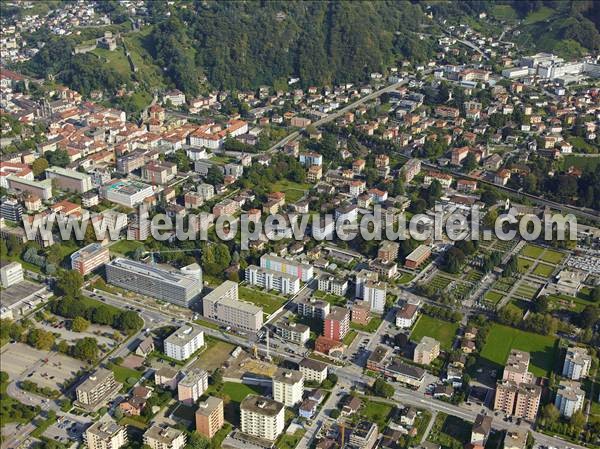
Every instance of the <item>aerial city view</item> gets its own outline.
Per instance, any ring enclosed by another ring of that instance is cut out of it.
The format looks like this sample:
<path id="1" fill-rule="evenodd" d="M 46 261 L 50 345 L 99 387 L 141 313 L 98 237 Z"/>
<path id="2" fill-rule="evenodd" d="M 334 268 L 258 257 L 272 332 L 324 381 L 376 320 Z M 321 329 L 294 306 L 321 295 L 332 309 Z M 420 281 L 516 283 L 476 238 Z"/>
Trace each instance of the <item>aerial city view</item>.
<path id="1" fill-rule="evenodd" d="M 52 0 L 3 0 L 0 4 L 0 449 L 600 449 L 600 0 L 380 0 L 376 1 Z"/>

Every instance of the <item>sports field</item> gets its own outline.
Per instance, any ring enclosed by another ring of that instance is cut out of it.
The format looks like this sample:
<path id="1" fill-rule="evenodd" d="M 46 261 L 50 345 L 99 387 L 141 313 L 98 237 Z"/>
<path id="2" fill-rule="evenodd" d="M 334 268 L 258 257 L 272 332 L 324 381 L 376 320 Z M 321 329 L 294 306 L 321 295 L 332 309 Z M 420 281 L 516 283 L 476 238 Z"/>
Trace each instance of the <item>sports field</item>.
<path id="1" fill-rule="evenodd" d="M 556 343 L 557 339 L 553 337 L 540 335 L 516 329 L 498 324 L 493 324 L 487 337 L 486 342 L 481 353 L 482 362 L 492 364 L 498 366 L 503 367 L 507 359 L 511 349 L 517 349 L 531 353 L 531 361 L 529 369 L 534 375 L 542 377 L 547 377 L 553 368 L 557 353 Z"/>
<path id="2" fill-rule="evenodd" d="M 441 348 L 447 350 L 451 349 L 458 327 L 458 323 L 452 323 L 428 316 L 429 315 L 421 315 L 416 324 L 411 334 L 410 339 L 414 342 L 419 342 L 423 336 L 429 336 L 439 341 Z"/>

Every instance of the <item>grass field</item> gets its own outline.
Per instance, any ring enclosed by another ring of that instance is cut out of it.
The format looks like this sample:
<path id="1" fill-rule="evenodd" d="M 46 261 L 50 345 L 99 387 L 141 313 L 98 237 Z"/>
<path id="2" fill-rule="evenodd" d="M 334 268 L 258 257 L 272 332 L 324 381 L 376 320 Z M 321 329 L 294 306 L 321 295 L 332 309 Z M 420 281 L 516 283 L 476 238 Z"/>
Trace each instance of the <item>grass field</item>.
<path id="1" fill-rule="evenodd" d="M 544 21 L 551 17 L 556 12 L 554 9 L 550 8 L 544 6 L 535 11 L 529 13 L 526 17 L 523 22 L 525 24 L 532 24 L 537 22 Z"/>
<path id="2" fill-rule="evenodd" d="M 346 346 L 350 346 L 356 337 L 357 335 L 357 331 L 352 329 L 346 334 L 346 335 L 343 340 L 343 342 Z"/>
<path id="3" fill-rule="evenodd" d="M 557 264 L 561 262 L 565 256 L 564 255 L 564 254 L 558 251 L 550 250 L 549 249 L 542 255 L 541 260 L 543 261 L 552 264 Z"/>
<path id="4" fill-rule="evenodd" d="M 517 270 L 521 273 L 526 273 L 532 267 L 535 262 L 529 260 L 522 257 L 518 257 L 517 262 Z"/>
<path id="5" fill-rule="evenodd" d="M 534 274 L 543 277 L 547 278 L 551 276 L 553 272 L 555 267 L 551 265 L 548 265 L 544 263 L 538 263 L 538 265 L 534 268 L 533 273 Z"/>
<path id="6" fill-rule="evenodd" d="M 481 352 L 481 359 L 499 368 L 503 367 L 511 349 L 518 349 L 524 351 L 529 352 L 531 357 L 530 371 L 537 376 L 548 377 L 554 366 L 554 362 L 557 354 L 556 341 L 554 337 L 540 335 L 516 329 L 498 324 L 493 324 L 487 337 L 486 342 Z"/>
<path id="7" fill-rule="evenodd" d="M 550 302 L 552 308 L 561 309 L 577 312 L 581 312 L 585 307 L 589 305 L 593 305 L 594 303 L 585 299 L 578 297 L 574 297 L 563 294 L 556 295 L 549 295 L 548 298 Z"/>
<path id="8" fill-rule="evenodd" d="M 531 244 L 527 244 L 523 249 L 522 251 L 522 255 L 528 257 L 535 259 L 539 258 L 545 249 L 541 247 L 536 245 Z"/>
<path id="9" fill-rule="evenodd" d="M 509 5 L 493 5 L 491 12 L 491 14 L 495 19 L 500 20 L 512 21 L 517 19 L 517 15 L 515 10 Z"/>
<path id="10" fill-rule="evenodd" d="M 402 275 L 398 278 L 396 282 L 401 285 L 404 284 L 409 283 L 414 277 L 414 275 L 406 273 L 402 273 Z"/>
<path id="11" fill-rule="evenodd" d="M 117 365 L 113 365 L 112 369 L 116 381 L 124 384 L 128 384 L 133 385 L 133 383 L 127 381 L 127 379 L 135 379 L 136 381 L 142 376 L 141 372 L 136 370 Z"/>
<path id="12" fill-rule="evenodd" d="M 138 247 L 142 247 L 144 246 L 142 242 L 130 240 L 120 240 L 109 247 L 110 252 L 118 253 L 123 255 L 127 255 L 129 253 L 133 253 Z"/>
<path id="13" fill-rule="evenodd" d="M 225 382 L 221 391 L 228 396 L 232 401 L 240 403 L 247 396 L 253 394 L 261 394 L 261 390 L 257 388 L 247 385 L 239 383 L 229 382 Z"/>
<path id="14" fill-rule="evenodd" d="M 449 448 L 462 447 L 470 442 L 471 431 L 472 427 L 471 423 L 463 420 L 455 416 L 447 415 L 444 413 L 438 413 L 427 440 L 433 442 L 440 444 L 444 448 Z"/>
<path id="15" fill-rule="evenodd" d="M 365 332 L 371 333 L 375 332 L 381 323 L 383 318 L 379 317 L 372 317 L 368 324 L 367 325 L 363 325 L 355 323 L 351 323 L 351 328 L 357 330 Z"/>
<path id="16" fill-rule="evenodd" d="M 298 444 L 302 438 L 306 431 L 302 429 L 296 431 L 293 435 L 289 435 L 285 433 L 281 435 L 277 442 L 276 447 L 280 449 L 294 449 Z"/>
<path id="17" fill-rule="evenodd" d="M 359 410 L 359 415 L 365 419 L 376 424 L 381 432 L 388 423 L 390 414 L 391 414 L 393 407 L 392 405 L 380 402 L 374 401 L 368 401 L 364 402 L 363 407 Z"/>
<path id="18" fill-rule="evenodd" d="M 458 324 L 445 321 L 425 315 L 421 315 L 416 324 L 411 334 L 410 339 L 414 342 L 419 342 L 423 336 L 429 336 L 439 341 L 441 348 L 447 350 L 451 349 L 453 341 L 455 337 L 458 328 Z"/>
<path id="19" fill-rule="evenodd" d="M 286 197 L 285 196 L 286 203 L 293 203 L 297 201 L 302 198 L 307 191 L 311 188 L 311 184 L 304 184 L 298 183 L 288 180 L 281 180 L 276 183 L 272 185 L 271 190 L 273 193 L 279 191 L 285 193 Z"/>
<path id="20" fill-rule="evenodd" d="M 499 303 L 502 299 L 504 296 L 500 293 L 492 291 L 488 291 L 484 296 L 484 300 L 494 305 Z"/>
<path id="21" fill-rule="evenodd" d="M 253 289 L 243 286 L 239 286 L 239 298 L 241 299 L 262 307 L 265 313 L 270 314 L 277 310 L 286 302 L 285 298 L 271 294 L 266 292 Z"/>

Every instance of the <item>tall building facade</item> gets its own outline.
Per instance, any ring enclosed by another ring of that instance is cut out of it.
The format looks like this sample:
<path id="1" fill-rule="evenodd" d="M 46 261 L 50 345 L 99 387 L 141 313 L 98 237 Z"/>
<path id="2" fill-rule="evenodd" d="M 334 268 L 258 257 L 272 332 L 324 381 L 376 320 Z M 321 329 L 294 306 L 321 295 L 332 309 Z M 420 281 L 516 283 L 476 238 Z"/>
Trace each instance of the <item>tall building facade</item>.
<path id="1" fill-rule="evenodd" d="M 253 395 L 249 395 L 240 403 L 241 417 L 241 430 L 246 434 L 271 441 L 275 441 L 284 429 L 284 405 L 281 403 L 262 396 Z"/>

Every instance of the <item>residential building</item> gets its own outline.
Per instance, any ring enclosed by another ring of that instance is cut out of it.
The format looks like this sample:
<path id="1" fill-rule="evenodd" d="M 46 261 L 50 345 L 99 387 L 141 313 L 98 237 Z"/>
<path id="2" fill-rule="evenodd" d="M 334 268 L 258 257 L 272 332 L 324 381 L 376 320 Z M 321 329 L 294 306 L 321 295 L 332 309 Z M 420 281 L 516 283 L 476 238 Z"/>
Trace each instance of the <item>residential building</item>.
<path id="1" fill-rule="evenodd" d="M 260 259 L 260 267 L 283 273 L 296 276 L 301 279 L 302 282 L 307 282 L 314 277 L 312 265 L 297 262 L 272 254 L 264 254 Z"/>
<path id="2" fill-rule="evenodd" d="M 371 318 L 371 306 L 368 301 L 360 300 L 355 300 L 352 306 L 351 313 L 351 321 L 360 325 L 367 325 Z"/>
<path id="3" fill-rule="evenodd" d="M 297 293 L 300 288 L 300 280 L 297 276 L 259 267 L 255 265 L 249 265 L 245 271 L 245 278 L 248 283 L 252 285 L 256 285 L 267 290 L 274 290 L 280 293 L 292 295 Z"/>
<path id="4" fill-rule="evenodd" d="M 484 446 L 490 434 L 492 427 L 492 417 L 482 414 L 478 414 L 473 425 L 471 432 L 471 438 L 470 440 L 471 444 L 476 445 Z"/>
<path id="5" fill-rule="evenodd" d="M 18 262 L 14 262 L 0 261 L 0 282 L 1 286 L 5 289 L 11 286 L 19 283 L 24 280 L 22 265 Z"/>
<path id="6" fill-rule="evenodd" d="M 238 300 L 238 284 L 231 281 L 225 281 L 205 296 L 202 301 L 203 305 L 203 315 L 208 318 L 229 326 L 253 332 L 257 332 L 263 326 L 263 315 L 262 308 L 250 303 Z"/>
<path id="7" fill-rule="evenodd" d="M 177 389 L 177 385 L 179 377 L 179 372 L 176 370 L 169 367 L 163 367 L 155 371 L 154 377 L 155 385 L 173 390 Z"/>
<path id="8" fill-rule="evenodd" d="M 224 424 L 224 411 L 223 400 L 220 398 L 209 396 L 206 400 L 199 403 L 198 408 L 195 413 L 196 431 L 207 438 L 211 439 Z"/>
<path id="9" fill-rule="evenodd" d="M 170 162 L 160 162 L 152 161 L 141 167 L 141 176 L 144 181 L 154 185 L 163 185 L 174 179 L 177 173 L 177 164 Z"/>
<path id="10" fill-rule="evenodd" d="M 186 360 L 190 357 L 197 351 L 204 346 L 204 331 L 198 326 L 191 324 L 185 324 L 175 331 L 164 340 L 164 351 L 167 356 L 180 361 Z"/>
<path id="11" fill-rule="evenodd" d="M 85 193 L 93 188 L 91 177 L 87 174 L 72 170 L 59 167 L 52 167 L 45 170 L 46 178 L 52 181 L 60 190 L 79 193 Z"/>
<path id="12" fill-rule="evenodd" d="M 90 427 L 88 427 L 84 434 L 84 441 L 88 449 L 118 449 L 127 444 L 128 440 L 126 427 L 122 426 L 111 420 L 102 420 L 94 422 Z"/>
<path id="13" fill-rule="evenodd" d="M 82 275 L 84 276 L 99 267 L 103 266 L 110 261 L 110 257 L 108 248 L 104 247 L 99 243 L 92 243 L 70 255 L 72 270 L 78 271 Z"/>
<path id="14" fill-rule="evenodd" d="M 404 329 L 411 328 L 418 316 L 418 306 L 414 304 L 405 303 L 398 309 L 396 313 L 395 320 L 396 326 Z"/>
<path id="15" fill-rule="evenodd" d="M 273 376 L 273 399 L 289 407 L 292 407 L 301 402 L 304 390 L 304 375 L 299 371 L 284 369 L 278 369 L 276 373 Z"/>
<path id="16" fill-rule="evenodd" d="M 384 371 L 385 367 L 385 363 L 390 352 L 386 347 L 380 345 L 375 348 L 371 353 L 368 358 L 366 364 L 366 368 L 371 371 L 380 372 Z"/>
<path id="17" fill-rule="evenodd" d="M 303 358 L 299 363 L 299 371 L 303 374 L 305 382 L 316 382 L 320 384 L 327 378 L 328 370 L 328 365 L 322 362 L 312 359 L 307 358 Z"/>
<path id="18" fill-rule="evenodd" d="M 585 391 L 581 388 L 581 384 L 579 382 L 571 380 L 561 380 L 556 394 L 555 403 L 556 408 L 558 409 L 562 416 L 569 418 L 575 413 L 583 409 L 585 396 Z"/>
<path id="19" fill-rule="evenodd" d="M 369 270 L 363 269 L 356 275 L 355 286 L 355 297 L 357 298 L 364 299 L 365 292 L 364 291 L 364 286 L 367 281 L 377 282 L 379 278 L 378 273 Z"/>
<path id="20" fill-rule="evenodd" d="M 427 365 L 431 364 L 440 354 L 440 343 L 436 340 L 428 336 L 423 336 L 420 342 L 416 346 L 414 350 L 413 361 L 418 364 Z"/>
<path id="21" fill-rule="evenodd" d="M 331 307 L 329 302 L 315 299 L 313 298 L 301 298 L 296 301 L 297 307 L 297 314 L 300 316 L 304 316 L 310 318 L 324 320 L 326 316 L 330 313 L 330 309 Z"/>
<path id="22" fill-rule="evenodd" d="M 412 181 L 416 175 L 420 174 L 421 168 L 421 160 L 413 158 L 408 161 L 402 168 L 401 170 L 404 177 L 404 181 L 408 183 Z"/>
<path id="23" fill-rule="evenodd" d="M 20 223 L 23 215 L 23 208 L 19 201 L 15 199 L 7 198 L 2 198 L 0 205 L 0 217 L 6 220 L 14 222 Z"/>
<path id="24" fill-rule="evenodd" d="M 291 341 L 298 344 L 303 345 L 310 339 L 310 327 L 306 325 L 300 323 L 281 321 L 274 325 L 275 333 L 285 340 Z"/>
<path id="25" fill-rule="evenodd" d="M 393 242 L 388 240 L 383 240 L 379 248 L 377 258 L 385 262 L 392 262 L 396 260 L 398 256 L 399 249 L 399 245 L 397 242 Z"/>
<path id="26" fill-rule="evenodd" d="M 327 274 L 322 274 L 318 279 L 318 288 L 319 290 L 334 294 L 340 296 L 345 296 L 347 290 L 348 284 L 346 279 L 339 279 Z"/>
<path id="27" fill-rule="evenodd" d="M 366 281 L 364 285 L 364 300 L 370 304 L 371 311 L 377 313 L 383 313 L 386 303 L 387 283 L 382 281 L 375 282 L 373 281 Z"/>
<path id="28" fill-rule="evenodd" d="M 186 434 L 182 430 L 169 427 L 165 425 L 161 426 L 154 424 L 145 431 L 143 435 L 143 443 L 153 449 L 180 449 L 184 447 L 186 443 Z"/>
<path id="29" fill-rule="evenodd" d="M 442 187 L 448 189 L 451 185 L 453 180 L 452 176 L 448 174 L 435 171 L 430 171 L 425 174 L 423 182 L 424 186 L 429 186 L 435 179 L 440 183 Z"/>
<path id="30" fill-rule="evenodd" d="M 370 449 L 374 448 L 377 442 L 379 434 L 377 425 L 369 421 L 361 420 L 352 428 L 349 439 L 349 446 L 360 449 Z"/>
<path id="31" fill-rule="evenodd" d="M 208 373 L 202 369 L 196 368 L 187 371 L 179 382 L 177 387 L 178 389 L 178 400 L 183 403 L 189 405 L 194 405 L 199 398 L 204 394 L 208 387 Z"/>
<path id="32" fill-rule="evenodd" d="M 592 359 L 585 348 L 572 346 L 567 349 L 562 371 L 562 376 L 574 380 L 579 380 L 588 376 L 591 365 L 591 361 Z"/>
<path id="33" fill-rule="evenodd" d="M 431 250 L 428 246 L 424 245 L 420 245 L 408 255 L 405 260 L 405 267 L 412 269 L 417 269 L 421 265 L 429 258 L 431 254 Z"/>
<path id="34" fill-rule="evenodd" d="M 531 422 L 535 421 L 539 406 L 541 395 L 541 387 L 531 384 L 518 384 L 513 381 L 507 380 L 502 380 L 497 382 L 496 393 L 494 404 L 494 410 L 500 410 L 509 415 L 525 419 Z"/>
<path id="35" fill-rule="evenodd" d="M 335 306 L 331 308 L 331 312 L 325 317 L 324 324 L 324 335 L 325 337 L 333 340 L 340 341 L 345 337 L 349 330 L 350 314 L 348 309 Z"/>
<path id="36" fill-rule="evenodd" d="M 118 180 L 112 180 L 111 182 L 100 187 L 100 195 L 109 201 L 130 208 L 132 208 L 141 203 L 147 198 L 154 194 L 154 187 L 150 185 L 141 182 L 128 179 L 120 179 Z"/>
<path id="37" fill-rule="evenodd" d="M 253 395 L 249 395 L 240 403 L 241 417 L 241 430 L 246 434 L 274 442 L 284 429 L 284 405 L 281 403 L 262 396 Z"/>
<path id="38" fill-rule="evenodd" d="M 516 429 L 511 429 L 506 432 L 504 439 L 503 445 L 503 449 L 524 449 L 526 448 L 528 433 L 526 430 Z"/>
<path id="39" fill-rule="evenodd" d="M 80 385 L 76 387 L 76 396 L 79 404 L 88 409 L 94 409 L 104 404 L 112 398 L 121 388 L 121 384 L 116 382 L 112 371 L 104 368 L 99 368 L 88 376 Z"/>
<path id="40" fill-rule="evenodd" d="M 502 379 L 505 380 L 512 381 L 518 384 L 523 383 L 531 383 L 533 380 L 533 375 L 528 371 L 530 360 L 530 354 L 526 352 L 514 349 L 512 349 L 509 354 L 503 373 Z"/>
<path id="41" fill-rule="evenodd" d="M 422 368 L 407 364 L 398 359 L 396 359 L 385 368 L 385 375 L 393 378 L 397 381 L 419 389 L 422 384 L 425 376 L 425 372 Z"/>
<path id="42" fill-rule="evenodd" d="M 125 289 L 184 307 L 189 307 L 190 303 L 199 296 L 203 287 L 201 271 L 199 267 L 191 274 L 182 274 L 186 271 L 166 270 L 140 262 L 121 258 L 117 258 L 106 264 L 106 274 L 107 282 Z"/>

